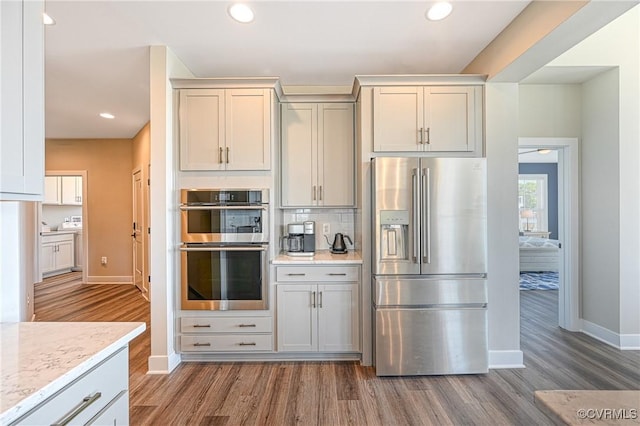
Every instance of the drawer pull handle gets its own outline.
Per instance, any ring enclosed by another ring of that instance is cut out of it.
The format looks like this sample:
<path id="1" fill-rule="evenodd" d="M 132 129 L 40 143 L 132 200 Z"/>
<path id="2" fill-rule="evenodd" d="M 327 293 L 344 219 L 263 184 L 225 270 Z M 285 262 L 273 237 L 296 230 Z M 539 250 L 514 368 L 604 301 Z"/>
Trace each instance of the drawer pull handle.
<path id="1" fill-rule="evenodd" d="M 249 343 L 241 342 L 237 345 L 242 346 L 256 346 L 256 343 L 254 342 Z"/>
<path id="2" fill-rule="evenodd" d="M 87 408 L 93 403 L 101 397 L 101 392 L 96 392 L 96 393 L 83 398 L 82 402 L 81 402 L 69 412 L 63 416 L 60 420 L 52 424 L 52 426 L 63 426 L 68 424 L 83 411 Z"/>
<path id="3" fill-rule="evenodd" d="M 209 328 L 212 326 L 209 324 L 202 325 L 200 324 L 194 324 L 193 327 L 196 328 Z"/>
<path id="4" fill-rule="evenodd" d="M 344 273 L 330 273 L 327 275 L 332 276 L 345 276 L 348 274 Z"/>
<path id="5" fill-rule="evenodd" d="M 211 346 L 211 343 L 201 343 L 196 342 L 193 346 L 198 347 L 206 347 Z"/>
<path id="6" fill-rule="evenodd" d="M 289 273 L 286 275 L 291 276 L 304 276 L 307 274 L 303 273 Z"/>
<path id="7" fill-rule="evenodd" d="M 239 327 L 244 327 L 242 328 L 249 327 L 256 327 L 256 324 L 239 324 Z"/>

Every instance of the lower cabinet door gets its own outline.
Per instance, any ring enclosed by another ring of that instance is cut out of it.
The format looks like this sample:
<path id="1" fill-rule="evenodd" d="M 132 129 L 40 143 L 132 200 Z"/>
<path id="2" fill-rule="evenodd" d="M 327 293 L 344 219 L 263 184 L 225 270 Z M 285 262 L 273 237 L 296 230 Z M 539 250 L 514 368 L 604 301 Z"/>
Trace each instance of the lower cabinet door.
<path id="1" fill-rule="evenodd" d="M 278 284 L 277 289 L 278 352 L 302 352 L 317 351 L 318 347 L 317 332 L 317 315 L 316 310 L 318 293 L 316 285 L 295 284 Z"/>
<path id="2" fill-rule="evenodd" d="M 360 348 L 359 317 L 359 309 L 358 284 L 340 284 L 318 285 L 318 351 L 323 352 L 358 352 Z"/>

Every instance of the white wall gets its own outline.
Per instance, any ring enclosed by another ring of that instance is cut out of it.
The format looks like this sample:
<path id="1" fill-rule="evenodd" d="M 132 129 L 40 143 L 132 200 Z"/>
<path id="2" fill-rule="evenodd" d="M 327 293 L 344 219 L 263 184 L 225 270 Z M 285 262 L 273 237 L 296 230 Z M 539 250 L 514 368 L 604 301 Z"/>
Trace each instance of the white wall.
<path id="1" fill-rule="evenodd" d="M 581 193 L 582 207 L 582 318 L 619 334 L 620 328 L 619 318 L 620 282 L 619 260 L 620 256 L 620 235 L 617 231 L 620 223 L 620 199 L 618 190 L 620 186 L 619 167 L 618 124 L 619 120 L 618 105 L 618 70 L 614 69 L 599 76 L 584 84 L 583 91 L 584 136 L 582 140 L 582 189 Z"/>
<path id="2" fill-rule="evenodd" d="M 514 83 L 487 83 L 485 87 L 485 130 L 488 188 L 487 201 L 488 211 L 488 302 L 490 367 L 522 365 L 522 353 L 520 349 L 520 327 L 519 294 L 517 283 L 519 279 L 517 182 L 518 172 L 518 85 Z"/>
<path id="3" fill-rule="evenodd" d="M 551 62 L 550 66 L 613 66 L 618 67 L 619 78 L 618 97 L 619 120 L 612 124 L 619 129 L 619 136 L 617 141 L 618 169 L 607 170 L 609 174 L 618 170 L 617 186 L 610 187 L 609 191 L 617 192 L 619 201 L 617 208 L 619 218 L 615 224 L 618 228 L 619 236 L 619 257 L 618 261 L 619 285 L 619 326 L 611 331 L 619 330 L 621 343 L 628 337 L 640 348 L 640 311 L 637 304 L 640 298 L 640 226 L 638 221 L 640 210 L 640 134 L 640 65 L 640 5 L 635 7 L 580 43 L 575 47 Z M 590 292 L 585 289 L 582 301 L 589 306 L 597 304 L 599 294 Z M 595 180 L 594 174 L 599 173 L 600 168 L 592 168 L 582 167 L 583 178 Z M 585 92 L 596 88 L 585 82 L 584 87 Z M 583 227 L 583 235 L 592 231 L 598 232 L 591 228 Z M 583 130 L 583 138 L 587 138 L 587 132 Z M 586 120 L 587 108 L 582 122 Z M 606 324 L 597 324 L 606 328 Z M 600 121 L 604 124 L 604 117 Z M 583 151 L 583 155 L 589 155 Z"/>
<path id="4" fill-rule="evenodd" d="M 150 51 L 150 115 L 151 127 L 150 158 L 151 170 L 150 177 L 152 184 L 150 188 L 150 219 L 151 235 L 150 239 L 151 313 L 151 355 L 149 359 L 149 373 L 169 373 L 180 361 L 180 357 L 175 353 L 174 340 L 174 318 L 175 302 L 174 298 L 177 274 L 176 261 L 177 248 L 173 238 L 177 213 L 175 190 L 175 151 L 173 141 L 174 134 L 173 123 L 173 94 L 169 78 L 175 77 L 190 78 L 194 76 L 166 46 L 151 46 Z"/>
<path id="5" fill-rule="evenodd" d="M 519 136 L 524 137 L 579 137 L 581 133 L 581 84 L 522 84 L 519 88 Z"/>

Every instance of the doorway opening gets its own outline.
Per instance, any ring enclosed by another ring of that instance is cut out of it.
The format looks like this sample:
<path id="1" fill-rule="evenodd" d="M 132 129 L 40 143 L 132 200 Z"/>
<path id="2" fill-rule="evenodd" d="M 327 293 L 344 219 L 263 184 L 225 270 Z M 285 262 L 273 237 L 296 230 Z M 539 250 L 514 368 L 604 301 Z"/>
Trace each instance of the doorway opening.
<path id="1" fill-rule="evenodd" d="M 579 259 L 578 255 L 579 239 L 579 159 L 577 138 L 519 138 L 519 148 L 522 153 L 528 152 L 551 151 L 557 156 L 557 208 L 551 208 L 549 193 L 555 188 L 548 186 L 543 190 L 545 179 L 537 175 L 547 173 L 534 173 L 532 177 L 524 177 L 519 197 L 520 233 L 521 246 L 520 250 L 521 272 L 556 272 L 558 289 L 558 326 L 571 331 L 579 331 Z M 553 216 L 557 216 L 557 225 L 552 227 Z M 525 246 L 528 240 L 529 247 Z"/>

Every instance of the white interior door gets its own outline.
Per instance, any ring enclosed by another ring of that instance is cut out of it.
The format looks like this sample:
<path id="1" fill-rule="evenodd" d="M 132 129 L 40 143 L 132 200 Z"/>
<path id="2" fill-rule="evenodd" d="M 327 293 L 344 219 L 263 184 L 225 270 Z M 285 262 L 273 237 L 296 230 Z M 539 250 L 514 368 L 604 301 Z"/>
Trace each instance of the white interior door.
<path id="1" fill-rule="evenodd" d="M 144 232 L 143 234 L 144 226 L 143 191 L 143 186 L 142 171 L 138 169 L 133 172 L 133 230 L 132 234 L 133 258 L 133 279 L 134 283 L 143 293 L 145 292 L 144 283 L 144 248 L 143 244 Z"/>

